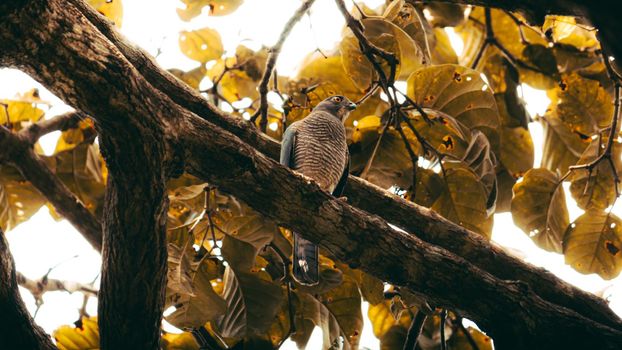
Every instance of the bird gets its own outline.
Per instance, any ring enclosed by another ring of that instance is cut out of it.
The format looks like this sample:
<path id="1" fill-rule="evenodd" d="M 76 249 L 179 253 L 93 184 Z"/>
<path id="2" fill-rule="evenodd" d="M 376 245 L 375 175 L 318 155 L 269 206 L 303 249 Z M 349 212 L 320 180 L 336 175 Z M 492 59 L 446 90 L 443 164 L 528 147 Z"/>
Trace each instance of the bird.
<path id="1" fill-rule="evenodd" d="M 345 187 L 349 173 L 350 159 L 346 138 L 346 131 L 344 123 L 350 112 L 358 106 L 344 96 L 337 95 L 326 98 L 317 105 L 306 118 L 293 123 L 285 130 L 282 140 L 280 156 L 280 163 L 314 180 L 320 188 L 340 198 Z M 314 285 L 319 283 L 319 249 L 317 245 L 301 237 L 298 233 L 294 232 L 292 271 L 294 279 L 299 283 L 305 285 Z"/>

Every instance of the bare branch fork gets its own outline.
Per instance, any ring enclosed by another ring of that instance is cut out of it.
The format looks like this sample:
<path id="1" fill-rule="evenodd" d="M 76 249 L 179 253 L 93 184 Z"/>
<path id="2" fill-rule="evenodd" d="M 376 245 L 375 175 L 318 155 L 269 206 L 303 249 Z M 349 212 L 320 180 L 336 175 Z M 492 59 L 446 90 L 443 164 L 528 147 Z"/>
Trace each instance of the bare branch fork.
<path id="1" fill-rule="evenodd" d="M 76 292 L 81 292 L 87 295 L 97 296 L 98 292 L 92 285 L 69 281 L 64 281 L 56 279 L 50 279 L 47 274 L 40 278 L 35 280 L 29 279 L 19 272 L 17 272 L 17 281 L 19 285 L 27 289 L 34 297 L 38 307 L 43 302 L 42 297 L 46 292 L 57 291 L 63 291 L 71 293 Z"/>
<path id="2" fill-rule="evenodd" d="M 265 69 L 258 88 L 260 96 L 260 105 L 251 118 L 250 121 L 254 124 L 257 118 L 260 117 L 260 130 L 265 133 L 267 129 L 268 113 L 268 103 L 267 99 L 268 89 L 268 85 L 281 50 L 284 43 L 295 25 L 309 9 L 316 0 L 304 0 L 302 4 L 288 21 L 285 26 L 277 42 L 270 50 Z M 276 82 L 277 77 L 274 77 Z"/>
<path id="3" fill-rule="evenodd" d="M 484 42 L 480 48 L 470 68 L 476 69 L 488 46 L 492 46 L 496 47 L 509 62 L 514 66 L 530 70 L 539 73 L 544 73 L 540 68 L 528 64 L 521 60 L 516 58 L 506 47 L 499 42 L 494 33 L 492 22 L 491 9 L 488 7 L 485 8 L 485 30 L 486 32 Z M 521 37 L 521 40 L 525 40 L 524 37 L 521 26 L 521 22 L 512 14 L 510 17 L 517 23 Z"/>
<path id="4" fill-rule="evenodd" d="M 374 94 L 379 86 L 386 95 L 390 105 L 389 114 L 380 136 L 376 142 L 374 149 L 363 170 L 360 176 L 364 177 L 371 167 L 376 154 L 384 136 L 388 129 L 389 125 L 393 125 L 399 134 L 410 158 L 413 166 L 413 174 L 412 189 L 414 190 L 416 185 L 418 158 L 417 154 L 413 150 L 401 126 L 402 121 L 408 121 L 408 116 L 401 110 L 409 104 L 419 112 L 421 116 L 427 123 L 432 123 L 426 112 L 418 104 L 405 94 L 398 90 L 394 85 L 396 74 L 396 69 L 399 61 L 394 54 L 376 46 L 365 36 L 364 32 L 365 28 L 362 22 L 354 17 L 347 9 L 343 0 L 335 0 L 339 9 L 346 21 L 346 24 L 350 29 L 358 41 L 360 49 L 372 66 L 378 77 L 378 82 L 373 82 L 367 93 L 357 103 L 361 103 L 370 96 Z M 412 124 L 408 123 L 409 127 L 415 134 L 424 151 L 424 155 L 434 153 L 428 146 L 429 144 L 412 128 Z M 386 61 L 390 68 L 388 76 L 383 69 L 381 64 L 378 60 L 378 58 Z M 406 101 L 404 105 L 399 105 L 397 97 L 398 93 L 404 97 Z M 360 8 L 356 6 L 363 17 L 364 15 Z M 439 162 L 443 158 L 438 158 Z"/>
<path id="5" fill-rule="evenodd" d="M 618 135 L 620 126 L 620 95 L 622 87 L 622 81 L 619 74 L 613 68 L 606 50 L 603 48 L 601 52 L 602 59 L 607 71 L 609 78 L 613 82 L 614 88 L 614 110 L 606 144 L 602 153 L 600 145 L 598 148 L 598 156 L 589 163 L 570 166 L 568 172 L 560 178 L 559 183 L 560 184 L 571 175 L 572 172 L 579 170 L 586 170 L 588 173 L 588 180 L 585 185 L 589 184 L 589 180 L 595 167 L 599 165 L 602 161 L 606 161 L 610 168 L 614 182 L 614 186 L 616 195 L 616 200 L 620 195 L 620 178 L 615 163 L 613 149 L 614 142 L 618 139 Z M 598 136 L 600 141 L 601 134 L 599 132 Z"/>

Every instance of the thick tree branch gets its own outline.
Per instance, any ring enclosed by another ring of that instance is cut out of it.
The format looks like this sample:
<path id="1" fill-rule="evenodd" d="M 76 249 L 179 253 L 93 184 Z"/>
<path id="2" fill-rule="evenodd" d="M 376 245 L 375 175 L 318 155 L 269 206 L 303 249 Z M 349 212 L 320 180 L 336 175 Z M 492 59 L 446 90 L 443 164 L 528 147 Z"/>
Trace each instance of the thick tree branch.
<path id="1" fill-rule="evenodd" d="M 501 279 L 525 281 L 541 297 L 556 304 L 574 310 L 599 322 L 622 329 L 619 318 L 613 313 L 604 300 L 560 280 L 544 269 L 527 264 L 511 256 L 499 247 L 460 226 L 450 222 L 430 210 L 405 200 L 354 176 L 350 176 L 345 194 L 352 204 L 362 209 L 379 215 L 409 232 L 415 233 L 419 238 L 448 250 Z M 179 105 L 234 134 L 258 150 L 274 159 L 279 158 L 279 143 L 262 135 L 255 128 L 250 128 L 244 120 L 232 117 L 219 111 L 197 92 L 186 85 L 167 72 L 159 68 L 152 58 L 122 38 L 106 19 L 80 0 L 71 0 L 99 30 L 108 38 L 154 87 L 167 95 Z"/>
<path id="2" fill-rule="evenodd" d="M 583 14 L 579 9 L 565 6 L 564 1 L 554 0 L 523 0 L 519 1 L 513 0 L 423 0 L 422 3 L 442 2 L 465 5 L 473 5 L 497 8 L 520 13 L 532 23 L 541 23 L 545 15 L 550 14 L 573 16 L 580 16 Z M 583 1 L 567 1 L 567 3 L 580 3 Z"/>
<path id="3" fill-rule="evenodd" d="M 19 294 L 14 261 L 10 251 L 2 229 L 0 227 L 0 282 L 0 326 L 0 348 L 5 349 L 42 350 L 56 350 L 57 348 L 52 342 L 48 334 L 35 323 L 25 306 Z"/>
<path id="4" fill-rule="evenodd" d="M 295 25 L 313 4 L 316 0 L 305 0 L 285 25 L 283 30 L 277 42 L 270 50 L 263 75 L 259 84 L 258 89 L 260 96 L 260 105 L 258 109 L 250 119 L 254 123 L 258 116 L 260 118 L 260 128 L 265 134 L 268 117 L 268 103 L 267 99 L 268 89 L 268 85 L 277 61 L 279 55 L 283 45 L 288 36 Z M 275 76 L 275 82 L 277 79 Z"/>
<path id="5" fill-rule="evenodd" d="M 69 189 L 60 180 L 34 152 L 32 148 L 30 129 L 25 129 L 18 134 L 14 134 L 3 126 L 0 126 L 0 149 L 4 151 L 0 155 L 0 163 L 7 163 L 17 168 L 24 178 L 30 182 L 54 207 L 57 212 L 64 217 L 81 232 L 90 244 L 97 250 L 101 251 L 101 226 L 98 221 Z"/>
<path id="6" fill-rule="evenodd" d="M 188 169 L 195 175 L 234 195 L 283 226 L 298 232 L 329 251 L 340 260 L 394 284 L 404 286 L 443 307 L 458 310 L 487 330 L 495 340 L 509 348 L 553 347 L 562 345 L 574 346 L 583 339 L 599 339 L 603 348 L 622 346 L 622 332 L 589 320 L 575 312 L 542 300 L 525 282 L 499 280 L 461 258 L 410 235 L 392 229 L 380 218 L 344 203 L 322 191 L 312 182 L 299 176 L 292 177 L 287 169 L 279 166 L 233 136 L 206 122 L 193 118 L 182 129 L 186 129 L 185 145 L 188 151 Z M 565 328 L 564 334 L 573 334 L 572 339 L 552 339 L 549 335 L 560 331 L 560 327 Z M 209 143 L 204 142 L 207 135 L 213 135 Z M 522 338 L 520 334 L 531 334 Z M 581 336 L 574 338 L 580 332 Z"/>

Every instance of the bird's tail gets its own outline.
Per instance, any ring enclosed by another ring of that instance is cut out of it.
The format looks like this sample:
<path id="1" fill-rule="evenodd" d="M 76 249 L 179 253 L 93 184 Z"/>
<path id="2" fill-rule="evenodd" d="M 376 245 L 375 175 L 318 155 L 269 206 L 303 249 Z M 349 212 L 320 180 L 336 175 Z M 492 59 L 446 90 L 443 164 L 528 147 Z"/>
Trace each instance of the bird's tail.
<path id="1" fill-rule="evenodd" d="M 319 283 L 319 249 L 317 245 L 303 238 L 295 232 L 294 235 L 293 264 L 293 275 L 297 282 L 306 285 L 314 285 Z"/>

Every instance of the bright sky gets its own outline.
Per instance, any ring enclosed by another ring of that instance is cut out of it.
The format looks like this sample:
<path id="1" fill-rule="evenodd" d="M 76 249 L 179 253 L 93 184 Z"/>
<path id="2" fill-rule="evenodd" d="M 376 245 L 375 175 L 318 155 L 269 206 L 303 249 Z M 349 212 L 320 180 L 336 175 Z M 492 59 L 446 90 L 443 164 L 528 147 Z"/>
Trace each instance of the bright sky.
<path id="1" fill-rule="evenodd" d="M 178 46 L 178 31 L 197 29 L 207 26 L 217 29 L 220 33 L 228 53 L 233 55 L 236 47 L 241 42 L 255 50 L 262 45 L 270 46 L 277 40 L 283 25 L 299 5 L 300 1 L 264 0 L 248 0 L 234 13 L 225 17 L 200 16 L 188 23 L 180 20 L 174 9 L 182 4 L 172 0 L 124 0 L 124 15 L 122 33 L 132 41 L 154 55 L 161 49 L 158 61 L 164 68 L 192 69 L 198 65 L 180 53 Z M 49 278 L 88 283 L 97 278 L 100 266 L 100 257 L 67 221 L 54 222 L 46 208 L 42 208 L 32 219 L 6 234 L 19 271 L 31 279 L 39 278 L 56 265 Z M 563 279 L 585 290 L 603 295 L 618 314 L 622 315 L 622 277 L 606 282 L 596 275 L 581 275 L 565 264 L 562 255 L 546 252 L 536 247 L 528 237 L 513 224 L 510 212 L 495 215 L 493 240 L 535 265 L 544 267 Z M 289 75 L 294 73 L 305 56 L 318 47 L 329 52 L 339 40 L 344 22 L 332 0 L 317 0 L 310 13 L 294 29 L 284 46 L 277 65 L 278 74 Z M 78 317 L 78 310 L 82 304 L 82 294 L 73 295 L 63 292 L 45 293 L 43 305 L 37 313 L 36 320 L 46 331 L 50 333 L 61 325 L 73 323 Z M 21 72 L 8 69 L 0 69 L 0 98 L 8 98 L 38 86 L 42 98 L 52 103 L 46 117 L 50 118 L 70 109 L 40 85 Z M 548 104 L 547 94 L 524 85 L 522 91 L 530 114 L 543 113 Z M 365 322 L 360 348 L 379 349 L 379 342 L 373 335 L 366 314 L 366 304 L 363 311 Z M 530 128 L 536 149 L 535 167 L 539 165 L 541 154 L 542 130 L 539 124 L 531 123 Z M 54 148 L 58 133 L 47 136 L 41 141 L 45 150 L 50 153 Z M 321 349 L 321 334 L 316 328 L 307 349 Z M 583 213 L 569 197 L 568 203 L 571 221 Z M 35 310 L 34 299 L 26 290 L 21 291 L 31 313 Z M 96 314 L 96 299 L 90 298 L 87 310 L 92 315 Z M 449 30 L 455 49 L 459 51 L 462 45 L 459 39 Z M 362 1 L 372 8 L 382 4 L 384 0 Z M 295 349 L 295 343 L 288 341 L 282 349 Z M 619 204 L 613 211 L 620 216 L 621 208 Z"/>

